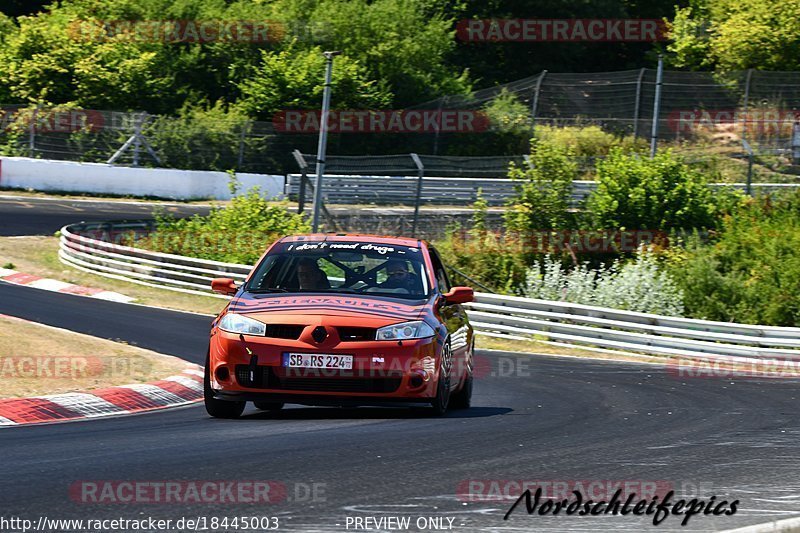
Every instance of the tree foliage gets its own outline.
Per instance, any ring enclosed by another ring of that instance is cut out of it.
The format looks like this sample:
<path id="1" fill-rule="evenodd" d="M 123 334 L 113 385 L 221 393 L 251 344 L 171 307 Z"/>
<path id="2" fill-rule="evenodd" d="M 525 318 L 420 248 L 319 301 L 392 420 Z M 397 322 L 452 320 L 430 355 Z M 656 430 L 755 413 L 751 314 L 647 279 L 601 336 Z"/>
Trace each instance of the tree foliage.
<path id="1" fill-rule="evenodd" d="M 670 35 L 674 41 L 667 48 L 673 55 L 671 59 L 676 66 L 693 68 L 714 67 L 724 71 L 754 68 L 766 70 L 800 70 L 800 0 L 788 0 L 777 2 L 770 0 L 752 0 L 745 2 L 734 0 L 705 0 L 692 7 L 677 9 Z"/>

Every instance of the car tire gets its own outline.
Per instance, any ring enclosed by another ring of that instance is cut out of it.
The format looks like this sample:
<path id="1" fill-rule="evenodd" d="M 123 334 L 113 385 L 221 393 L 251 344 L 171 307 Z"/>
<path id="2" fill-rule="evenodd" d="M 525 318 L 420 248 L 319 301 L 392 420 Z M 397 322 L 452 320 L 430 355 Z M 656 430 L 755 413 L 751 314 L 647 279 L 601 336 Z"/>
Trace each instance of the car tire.
<path id="1" fill-rule="evenodd" d="M 450 407 L 457 409 L 466 409 L 470 408 L 473 389 L 472 352 L 470 352 L 470 359 L 466 371 L 466 376 L 462 387 L 450 398 Z"/>
<path id="2" fill-rule="evenodd" d="M 210 358 L 207 353 L 204 372 L 204 403 L 207 413 L 214 418 L 235 419 L 239 417 L 243 412 L 246 404 L 244 401 L 227 401 L 214 398 L 210 383 Z"/>
<path id="3" fill-rule="evenodd" d="M 473 377 L 471 373 L 469 373 L 463 384 L 461 389 L 453 395 L 450 401 L 450 407 L 457 409 L 470 409 L 473 386 Z"/>
<path id="4" fill-rule="evenodd" d="M 443 355 L 441 360 L 437 385 L 437 393 L 435 397 L 431 402 L 432 410 L 434 416 L 443 416 L 446 412 L 449 404 L 450 396 L 450 379 L 449 370 L 445 364 L 447 357 L 445 357 L 445 350 L 449 351 L 451 348 L 448 340 L 443 349 Z"/>
<path id="5" fill-rule="evenodd" d="M 265 411 L 277 411 L 282 409 L 285 404 L 281 402 L 257 401 L 252 403 L 257 409 Z"/>

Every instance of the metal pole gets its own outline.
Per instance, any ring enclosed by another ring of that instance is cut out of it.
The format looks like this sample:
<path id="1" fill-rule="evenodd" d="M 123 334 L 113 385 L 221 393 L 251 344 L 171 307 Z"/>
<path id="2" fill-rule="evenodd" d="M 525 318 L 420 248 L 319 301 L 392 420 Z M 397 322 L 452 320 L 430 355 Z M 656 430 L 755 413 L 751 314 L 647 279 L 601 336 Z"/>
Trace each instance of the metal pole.
<path id="1" fill-rule="evenodd" d="M 658 120 L 660 112 L 661 96 L 663 73 L 663 58 L 659 53 L 658 60 L 658 66 L 656 84 L 654 101 L 653 120 L 651 132 L 651 138 L 650 157 L 652 158 L 656 155 L 658 136 Z"/>
<path id="2" fill-rule="evenodd" d="M 414 215 L 411 235 L 415 238 L 418 225 L 419 211 L 420 206 L 424 175 L 424 166 L 419 157 L 416 153 L 411 153 L 410 155 L 418 169 L 418 179 L 416 193 Z"/>
<path id="3" fill-rule="evenodd" d="M 748 171 L 746 185 L 746 194 L 750 197 L 752 194 L 751 186 L 752 180 L 752 174 L 754 154 L 752 148 L 748 142 L 744 139 L 742 139 L 742 145 L 748 156 Z"/>
<path id="4" fill-rule="evenodd" d="M 143 114 L 138 114 L 136 120 L 134 138 L 135 138 L 134 143 L 133 166 L 138 168 L 139 164 L 139 157 L 141 141 L 141 132 L 143 120 Z"/>
<path id="5" fill-rule="evenodd" d="M 33 158 L 35 155 L 35 135 L 36 121 L 38 120 L 39 108 L 38 104 L 33 111 L 31 122 L 29 128 L 29 157 Z"/>
<path id="6" fill-rule="evenodd" d="M 646 69 L 642 68 L 640 71 L 638 78 L 635 99 L 634 115 L 633 124 L 633 135 L 634 139 L 636 139 L 638 132 L 640 109 L 642 84 Z"/>
<path id="7" fill-rule="evenodd" d="M 433 155 L 438 155 L 439 134 L 442 122 L 442 110 L 444 103 L 448 98 L 448 96 L 444 96 L 438 100 L 439 102 L 437 114 L 437 119 L 435 127 L 434 143 L 433 150 Z"/>
<path id="8" fill-rule="evenodd" d="M 326 59 L 326 71 L 323 95 L 323 100 L 321 121 L 318 147 L 317 152 L 316 181 L 315 185 L 312 222 L 312 232 L 316 233 L 318 231 L 322 197 L 322 183 L 325 163 L 329 108 L 330 104 L 333 57 L 342 53 L 338 51 L 327 51 L 322 53 Z"/>
<path id="9" fill-rule="evenodd" d="M 246 135 L 248 127 L 247 122 L 243 122 L 242 124 L 237 163 L 237 169 L 241 171 L 243 164 L 245 145 Z"/>
<path id="10" fill-rule="evenodd" d="M 743 140 L 746 139 L 747 125 L 748 118 L 747 113 L 748 108 L 749 104 L 749 98 L 751 81 L 753 72 L 753 69 L 748 69 L 746 79 L 744 96 L 743 109 L 743 115 L 742 138 Z"/>
<path id="11" fill-rule="evenodd" d="M 535 132 L 535 122 L 538 109 L 538 105 L 541 87 L 544 79 L 548 72 L 547 70 L 543 70 L 538 79 L 535 86 L 533 100 L 532 98 L 531 113 L 531 133 Z"/>

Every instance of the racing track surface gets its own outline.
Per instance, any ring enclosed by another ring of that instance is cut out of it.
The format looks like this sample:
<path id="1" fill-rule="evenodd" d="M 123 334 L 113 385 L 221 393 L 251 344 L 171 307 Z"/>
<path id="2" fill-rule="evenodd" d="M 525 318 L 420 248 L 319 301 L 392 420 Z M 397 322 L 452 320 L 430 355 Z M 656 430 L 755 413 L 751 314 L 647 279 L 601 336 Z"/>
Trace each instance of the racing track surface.
<path id="1" fill-rule="evenodd" d="M 344 530 L 345 516 L 392 515 L 454 517 L 455 531 L 594 530 L 640 530 L 653 528 L 650 519 L 633 517 L 526 516 L 520 508 L 507 523 L 501 520 L 510 502 L 461 502 L 456 496 L 458 483 L 470 479 L 587 480 L 662 480 L 688 492 L 698 485 L 721 499 L 741 499 L 740 510 L 734 517 L 695 516 L 684 529 L 678 517 L 668 517 L 656 531 L 714 530 L 800 514 L 799 381 L 680 379 L 660 366 L 559 358 L 507 356 L 509 361 L 526 362 L 515 374 L 477 379 L 473 410 L 451 412 L 445 419 L 426 418 L 411 410 L 370 408 L 348 409 L 290 407 L 274 415 L 248 408 L 243 419 L 233 421 L 209 419 L 202 406 L 122 418 L 0 430 L 0 500 L 4 516 L 67 518 L 113 518 L 256 515 L 281 516 L 281 530 Z M 70 296 L 0 283 L 0 312 L 105 337 L 116 338 L 201 363 L 210 318 Z M 84 480 L 273 480 L 286 484 L 290 500 L 313 483 L 324 484 L 317 501 L 285 501 L 269 505 L 238 504 L 212 508 L 197 504 L 90 504 L 73 502 L 67 494 L 71 483 Z"/>
<path id="2" fill-rule="evenodd" d="M 152 218 L 152 212 L 155 204 L 128 202 L 114 202 L 86 199 L 79 200 L 65 199 L 45 199 L 33 197 L 10 197 L 0 195 L 0 236 L 39 235 L 51 235 L 65 225 L 81 221 L 99 221 Z M 179 217 L 191 216 L 196 213 L 205 214 L 209 211 L 207 206 L 185 204 L 162 205 L 165 211 Z"/>

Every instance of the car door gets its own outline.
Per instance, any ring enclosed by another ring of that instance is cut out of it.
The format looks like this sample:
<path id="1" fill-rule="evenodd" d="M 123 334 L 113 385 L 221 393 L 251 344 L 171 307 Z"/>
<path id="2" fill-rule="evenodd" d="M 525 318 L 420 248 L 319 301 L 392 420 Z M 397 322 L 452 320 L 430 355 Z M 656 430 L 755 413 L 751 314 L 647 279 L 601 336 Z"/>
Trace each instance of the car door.
<path id="1" fill-rule="evenodd" d="M 447 328 L 453 356 L 451 375 L 451 386 L 456 387 L 464 376 L 464 372 L 468 365 L 472 365 L 470 350 L 470 344 L 473 340 L 465 309 L 462 305 L 446 303 L 442 297 L 439 309 L 440 318 Z M 439 293 L 443 295 L 451 290 L 451 285 L 440 257 L 435 249 L 429 248 L 433 269 Z"/>

